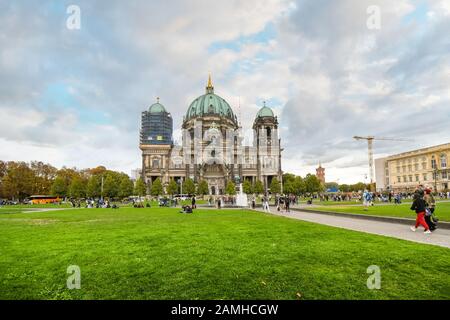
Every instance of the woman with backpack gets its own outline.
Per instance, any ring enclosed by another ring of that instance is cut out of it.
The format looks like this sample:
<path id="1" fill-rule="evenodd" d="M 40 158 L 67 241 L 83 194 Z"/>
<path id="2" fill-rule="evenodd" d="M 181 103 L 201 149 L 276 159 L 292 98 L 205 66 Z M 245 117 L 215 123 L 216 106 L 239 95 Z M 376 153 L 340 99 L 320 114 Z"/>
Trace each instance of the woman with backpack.
<path id="1" fill-rule="evenodd" d="M 426 203 L 424 199 L 423 200 L 424 192 L 421 188 L 415 192 L 414 196 L 414 200 L 412 206 L 411 205 L 411 210 L 415 210 L 416 214 L 416 223 L 414 227 L 411 227 L 411 230 L 415 232 L 419 226 L 419 224 L 423 226 L 425 230 L 424 233 L 426 234 L 430 234 L 431 232 L 428 225 L 425 220 Z"/>

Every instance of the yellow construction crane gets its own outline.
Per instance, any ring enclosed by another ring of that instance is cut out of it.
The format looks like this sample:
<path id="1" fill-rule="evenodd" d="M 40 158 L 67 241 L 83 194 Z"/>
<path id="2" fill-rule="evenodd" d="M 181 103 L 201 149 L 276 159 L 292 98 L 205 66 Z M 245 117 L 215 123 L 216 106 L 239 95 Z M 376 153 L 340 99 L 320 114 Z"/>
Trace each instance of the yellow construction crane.
<path id="1" fill-rule="evenodd" d="M 366 137 L 360 136 L 354 136 L 353 138 L 357 140 L 367 140 L 368 144 L 368 150 L 369 168 L 370 184 L 372 185 L 374 181 L 374 174 L 373 161 L 374 163 L 373 156 L 373 142 L 374 140 L 395 141 L 405 141 L 403 142 L 409 141 L 413 141 L 408 139 L 388 138 L 369 136 L 364 136 Z"/>

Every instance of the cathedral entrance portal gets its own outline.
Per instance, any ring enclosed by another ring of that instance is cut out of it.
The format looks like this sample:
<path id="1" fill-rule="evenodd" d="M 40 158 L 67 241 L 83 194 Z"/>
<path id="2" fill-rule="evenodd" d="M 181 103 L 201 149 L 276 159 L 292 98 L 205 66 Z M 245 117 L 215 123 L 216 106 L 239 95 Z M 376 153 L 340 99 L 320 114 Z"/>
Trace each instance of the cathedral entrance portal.
<path id="1" fill-rule="evenodd" d="M 219 195 L 223 194 L 224 186 L 224 179 L 222 178 L 214 177 L 216 178 L 212 178 L 206 179 L 210 188 L 210 194 L 213 195 Z"/>

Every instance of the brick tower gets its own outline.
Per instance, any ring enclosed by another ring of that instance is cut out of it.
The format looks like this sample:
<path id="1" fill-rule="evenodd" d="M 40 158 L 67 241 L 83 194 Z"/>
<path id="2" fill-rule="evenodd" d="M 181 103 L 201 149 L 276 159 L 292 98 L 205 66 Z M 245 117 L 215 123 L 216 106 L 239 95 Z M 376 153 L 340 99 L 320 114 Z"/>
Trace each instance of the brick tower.
<path id="1" fill-rule="evenodd" d="M 322 184 L 325 184 L 325 168 L 322 167 L 320 163 L 319 162 L 319 166 L 316 170 L 316 174 L 317 178 L 321 181 Z"/>

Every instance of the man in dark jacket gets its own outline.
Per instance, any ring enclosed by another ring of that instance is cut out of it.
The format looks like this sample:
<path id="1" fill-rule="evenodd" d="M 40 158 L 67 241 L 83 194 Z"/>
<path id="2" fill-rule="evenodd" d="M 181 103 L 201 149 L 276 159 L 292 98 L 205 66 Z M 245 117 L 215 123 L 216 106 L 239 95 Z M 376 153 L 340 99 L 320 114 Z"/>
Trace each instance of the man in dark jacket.
<path id="1" fill-rule="evenodd" d="M 415 192 L 414 196 L 414 200 L 412 206 L 411 205 L 411 210 L 415 210 L 416 214 L 416 223 L 414 227 L 411 227 L 411 230 L 415 232 L 420 224 L 425 228 L 424 234 L 430 234 L 431 232 L 425 220 L 425 215 L 426 203 L 424 199 L 423 200 L 424 194 L 424 193 L 422 189 L 420 189 Z"/>

